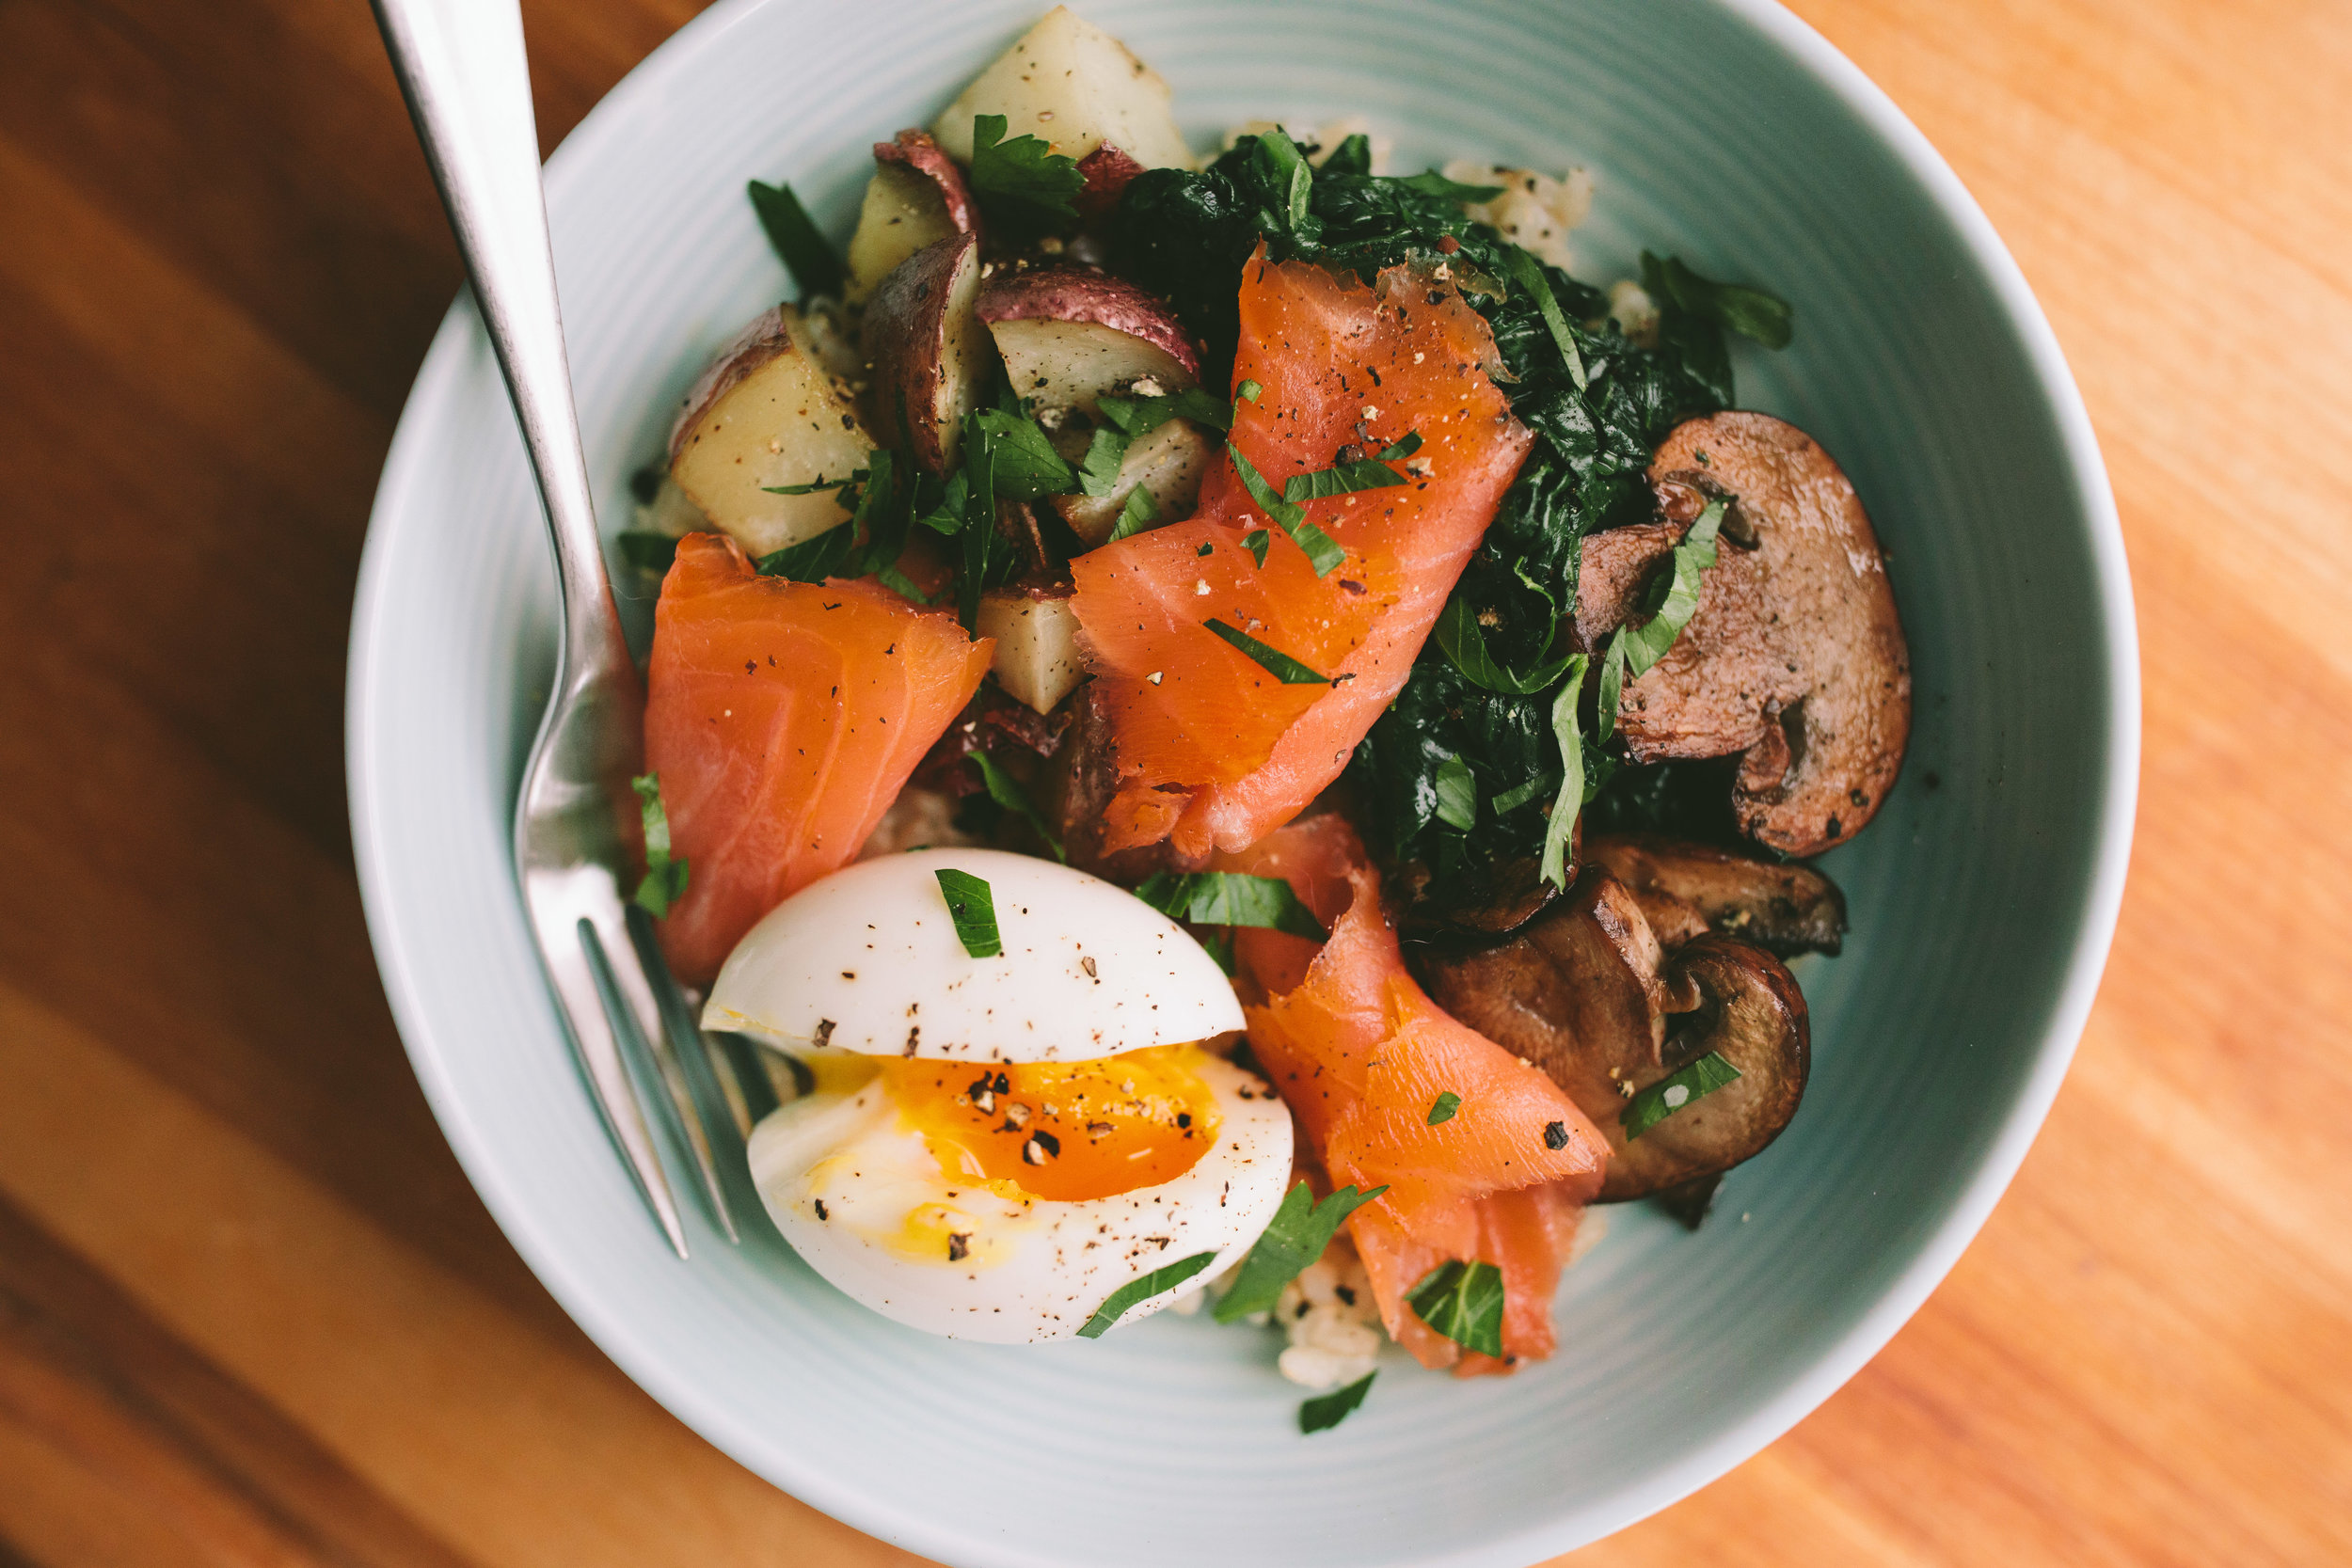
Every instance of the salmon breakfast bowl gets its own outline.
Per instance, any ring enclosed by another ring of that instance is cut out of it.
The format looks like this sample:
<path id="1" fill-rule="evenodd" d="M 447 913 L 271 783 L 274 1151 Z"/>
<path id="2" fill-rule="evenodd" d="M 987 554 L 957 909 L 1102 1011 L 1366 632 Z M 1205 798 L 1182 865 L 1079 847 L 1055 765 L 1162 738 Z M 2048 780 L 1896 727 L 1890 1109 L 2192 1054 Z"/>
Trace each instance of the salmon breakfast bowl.
<path id="1" fill-rule="evenodd" d="M 1826 44 L 1765 0 L 1550 7 L 1003 6 L 848 17 L 778 0 L 733 0 L 691 23 L 596 108 L 548 165 L 548 215 L 610 573 L 644 678 L 643 769 L 612 803 L 632 913 L 705 1113 L 716 1189 L 700 1187 L 681 1122 L 661 1134 L 686 1235 L 674 1252 L 615 1155 L 536 960 L 508 846 L 520 771 L 554 668 L 555 597 L 528 470 L 478 319 L 461 299 L 421 372 L 377 495 L 355 621 L 349 716 L 354 831 L 372 933 L 405 1045 L 466 1170 L 525 1259 L 608 1354 L 700 1433 L 793 1495 L 906 1548 L 955 1564 L 1245 1563 L 1527 1563 L 1598 1537 L 1707 1482 L 1803 1417 L 1900 1327 L 1983 1222 L 2056 1094 L 2103 964 L 2129 842 L 2138 707 L 2128 579 L 2098 451 L 2047 325 L 1985 219 L 1910 124 Z"/>

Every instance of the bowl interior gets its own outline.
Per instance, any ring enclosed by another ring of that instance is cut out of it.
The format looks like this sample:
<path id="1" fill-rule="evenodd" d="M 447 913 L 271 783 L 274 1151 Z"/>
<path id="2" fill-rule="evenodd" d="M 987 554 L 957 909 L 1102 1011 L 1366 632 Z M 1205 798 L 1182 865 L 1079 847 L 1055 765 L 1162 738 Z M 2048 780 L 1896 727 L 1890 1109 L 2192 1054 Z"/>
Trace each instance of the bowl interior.
<path id="1" fill-rule="evenodd" d="M 1800 1417 L 1872 1353 L 1948 1267 L 2010 1174 L 2062 1073 L 2106 949 L 2129 825 L 2137 705 L 2128 600 L 2111 508 L 2073 387 L 2021 280 L 1949 174 L 1862 80 L 1799 24 L 1758 5 L 1553 0 L 1464 6 L 1100 2 L 1085 8 L 1168 75 L 1196 145 L 1246 118 L 1369 116 L 1406 169 L 1461 155 L 1597 172 L 1595 219 L 1574 237 L 1581 277 L 1624 277 L 1645 245 L 1788 296 L 1799 326 L 1788 352 L 1738 351 L 1743 403 L 1796 420 L 1845 463 L 1884 538 L 1915 664 L 1917 726 L 1901 784 L 1870 831 L 1829 860 L 1854 914 L 1847 955 L 1804 967 L 1817 1054 L 1809 1102 L 1787 1136 L 1727 1181 L 1716 1217 L 1695 1235 L 1633 1207 L 1561 1292 L 1562 1353 L 1508 1379 L 1455 1384 L 1393 1354 L 1363 1410 L 1334 1433 L 1300 1438 L 1269 1334 L 1164 1315 L 1101 1341 L 1036 1348 L 971 1347 L 906 1332 L 831 1291 L 759 1220 L 738 1250 L 698 1224 L 691 1264 L 671 1258 L 606 1144 L 559 1033 L 516 902 L 506 843 L 511 802 L 551 665 L 553 578 L 517 437 L 487 344 L 462 301 L 435 345 L 400 429 L 370 536 L 351 673 L 354 817 L 373 929 L 404 1037 L 450 1137 L 501 1223 L 555 1293 L 633 1377 L 745 1465 L 861 1528 L 954 1563 L 1059 1564 L 1524 1562 L 1604 1533 L 1710 1480 Z M 1040 9 L 1036 0 L 850 8 L 745 0 L 708 12 L 642 67 L 567 143 L 550 171 L 550 203 L 583 425 L 609 531 L 626 524 L 628 473 L 659 451 L 674 405 L 707 354 L 787 287 L 741 195 L 746 179 L 788 177 L 836 234 L 853 214 L 873 139 L 929 118 Z"/>

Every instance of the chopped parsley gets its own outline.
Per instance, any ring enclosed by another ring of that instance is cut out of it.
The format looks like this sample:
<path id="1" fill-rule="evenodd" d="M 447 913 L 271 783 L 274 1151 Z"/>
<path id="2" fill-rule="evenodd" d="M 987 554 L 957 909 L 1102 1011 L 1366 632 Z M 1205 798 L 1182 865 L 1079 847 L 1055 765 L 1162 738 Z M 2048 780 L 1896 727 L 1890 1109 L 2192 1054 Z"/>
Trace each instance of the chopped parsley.
<path id="1" fill-rule="evenodd" d="M 1579 393 L 1589 389 L 1589 379 L 1572 330 L 1540 262 L 1525 248 L 1514 245 L 1504 254 L 1513 280 L 1534 299 Z"/>
<path id="2" fill-rule="evenodd" d="M 1551 707 L 1551 727 L 1559 746 L 1564 772 L 1562 782 L 1544 836 L 1539 876 L 1563 892 L 1566 888 L 1565 856 L 1577 817 L 1585 798 L 1585 775 L 1582 739 L 1580 733 L 1578 704 L 1587 664 L 1581 655 L 1571 657 L 1569 673 Z"/>
<path id="3" fill-rule="evenodd" d="M 1441 651 L 1465 678 L 1486 689 L 1511 695 L 1531 695 L 1549 689 L 1564 674 L 1573 656 L 1564 656 L 1549 663 L 1540 664 L 1522 675 L 1499 663 L 1490 653 L 1476 611 L 1465 598 L 1451 598 L 1438 620 L 1434 639 Z"/>
<path id="4" fill-rule="evenodd" d="M 955 868 L 939 868 L 934 874 L 952 919 L 957 937 L 969 956 L 977 959 L 1002 955 L 1003 945 L 988 881 Z"/>
<path id="5" fill-rule="evenodd" d="M 1259 567 L 1263 567 L 1270 549 L 1271 532 L 1265 529 L 1257 529 L 1249 531 L 1243 536 L 1242 543 Z"/>
<path id="6" fill-rule="evenodd" d="M 1081 1338 L 1099 1338 L 1133 1307 L 1194 1277 L 1214 1263 L 1218 1254 L 1212 1251 L 1197 1254 L 1148 1273 L 1115 1291 L 1078 1331 Z"/>
<path id="7" fill-rule="evenodd" d="M 1739 1069 L 1718 1052 L 1709 1052 L 1682 1069 L 1637 1092 L 1620 1112 L 1619 1122 L 1629 1142 L 1700 1098 L 1742 1077 Z"/>
<path id="8" fill-rule="evenodd" d="M 1074 492 L 1078 487 L 1078 476 L 1055 450 L 1047 435 L 1033 419 L 1011 408 L 979 409 L 973 418 L 994 464 L 993 482 L 997 495 L 1009 499 L 1025 500 Z"/>
<path id="9" fill-rule="evenodd" d="M 1106 498 L 1114 492 L 1129 439 L 1116 429 L 1105 426 L 1093 431 L 1089 449 L 1075 471 L 1080 492 L 1089 497 Z"/>
<path id="10" fill-rule="evenodd" d="M 632 778 L 631 786 L 640 798 L 646 871 L 634 893 L 633 901 L 657 918 L 664 918 L 689 887 L 689 862 L 674 857 L 671 833 L 657 772 Z"/>
<path id="11" fill-rule="evenodd" d="M 1331 1393 L 1306 1400 L 1301 1403 L 1298 1414 L 1299 1429 L 1302 1434 L 1311 1434 L 1335 1427 L 1360 1406 L 1376 1374 L 1376 1370 Z"/>
<path id="12" fill-rule="evenodd" d="M 1475 826 L 1477 808 L 1477 791 L 1474 778 L 1459 755 L 1450 757 L 1438 767 L 1435 779 L 1437 797 L 1435 814 L 1438 821 L 1467 832 Z"/>
<path id="13" fill-rule="evenodd" d="M 1623 684 L 1628 673 L 1637 679 L 1664 657 L 1688 625 L 1699 604 L 1702 574 L 1717 562 L 1718 536 L 1728 503 L 1723 497 L 1710 499 L 1672 553 L 1672 571 L 1660 609 L 1638 626 L 1629 621 L 1616 628 L 1605 653 L 1598 692 L 1597 737 L 1605 742 L 1614 731 Z"/>
<path id="14" fill-rule="evenodd" d="M 1213 1315 L 1219 1323 L 1229 1323 L 1275 1307 L 1282 1290 L 1306 1267 L 1321 1258 L 1343 1223 L 1357 1209 L 1386 1193 L 1386 1185 L 1362 1193 L 1351 1183 L 1316 1201 L 1307 1181 L 1294 1183 L 1244 1261 L 1232 1284 L 1216 1305 Z"/>
<path id="15" fill-rule="evenodd" d="M 1406 476 L 1375 457 L 1337 463 L 1328 468 L 1292 476 L 1284 484 L 1283 499 L 1294 504 L 1322 499 L 1352 492 L 1406 485 L 1409 482 Z"/>
<path id="16" fill-rule="evenodd" d="M 1311 668 L 1213 617 L 1202 624 L 1207 629 L 1246 655 L 1285 685 L 1332 684 L 1331 678 L 1316 672 Z"/>
<path id="17" fill-rule="evenodd" d="M 1321 942 L 1328 935 L 1285 879 L 1230 872 L 1180 873 L 1164 871 L 1153 874 L 1135 890 L 1136 896 L 1172 918 L 1196 926 L 1266 927 Z"/>
<path id="18" fill-rule="evenodd" d="M 801 496 L 827 490 L 837 490 L 865 481 L 870 476 L 867 469 L 856 469 L 845 478 L 837 480 L 820 478 L 806 483 L 777 486 L 761 486 L 764 493 L 790 496 Z"/>
<path id="19" fill-rule="evenodd" d="M 1320 529 L 1309 521 L 1302 507 L 1278 495 L 1239 448 L 1229 443 L 1227 450 L 1245 488 L 1257 505 L 1295 541 L 1307 555 L 1317 578 L 1325 577 L 1343 562 L 1346 552 Z"/>
<path id="20" fill-rule="evenodd" d="M 1441 1125 L 1451 1120 L 1461 1105 L 1461 1098 L 1454 1091 L 1444 1091 L 1439 1094 L 1432 1104 L 1426 1116 L 1426 1124 L 1432 1126 Z"/>
<path id="21" fill-rule="evenodd" d="M 1158 506 L 1151 491 L 1138 483 L 1128 495 L 1107 542 L 1116 542 L 1146 530 L 1158 518 Z"/>
<path id="22" fill-rule="evenodd" d="M 1434 1331 L 1470 1351 L 1498 1358 L 1502 1357 L 1502 1328 L 1506 1289 L 1501 1272 L 1493 1263 L 1454 1260 L 1441 1265 L 1423 1278 L 1406 1297 L 1411 1309 Z"/>
<path id="23" fill-rule="evenodd" d="M 1171 419 L 1183 417 L 1223 432 L 1231 429 L 1233 410 L 1229 404 L 1198 388 L 1189 388 L 1174 394 L 1139 399 L 1104 395 L 1097 399 L 1097 405 L 1105 419 L 1132 439 L 1143 436 Z"/>
<path id="24" fill-rule="evenodd" d="M 982 778 L 987 794 L 1001 807 L 1014 812 L 1029 822 L 1051 849 L 1057 860 L 1066 863 L 1068 858 L 1064 847 L 1041 813 L 1019 783 L 1004 770 L 986 751 L 976 751 L 970 754 Z"/>
<path id="25" fill-rule="evenodd" d="M 803 303 L 817 295 L 841 296 L 845 274 L 842 261 L 813 222 L 788 183 L 770 185 L 755 180 L 748 184 L 748 195 L 759 221 L 800 292 Z"/>
<path id="26" fill-rule="evenodd" d="M 1246 379 L 1241 382 L 1236 389 L 1236 395 L 1239 400 L 1254 404 L 1258 402 L 1263 395 L 1263 388 L 1262 384 L 1254 379 Z"/>
<path id="27" fill-rule="evenodd" d="M 1000 115 L 976 116 L 968 176 L 973 191 L 999 213 L 1010 215 L 1018 226 L 1042 232 L 1057 231 L 1076 222 L 1074 199 L 1086 183 L 1075 159 L 1052 152 L 1050 144 L 1028 134 L 1005 141 L 1008 119 Z"/>

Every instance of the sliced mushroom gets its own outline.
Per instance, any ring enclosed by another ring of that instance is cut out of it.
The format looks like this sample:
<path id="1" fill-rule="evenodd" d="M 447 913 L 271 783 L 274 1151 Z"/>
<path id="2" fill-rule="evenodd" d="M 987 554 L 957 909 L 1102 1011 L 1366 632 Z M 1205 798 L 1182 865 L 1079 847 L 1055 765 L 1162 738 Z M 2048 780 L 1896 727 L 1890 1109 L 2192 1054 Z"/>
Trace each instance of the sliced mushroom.
<path id="1" fill-rule="evenodd" d="M 1616 1117 L 1601 1124 L 1613 1151 L 1601 1200 L 1610 1201 L 1654 1194 L 1734 1166 L 1761 1152 L 1788 1123 L 1800 1103 L 1809 1069 L 1809 1019 L 1801 990 L 1783 963 L 1763 950 L 1713 934 L 1693 941 L 1670 960 L 1669 980 L 1696 990 L 1698 1006 L 1680 1018 L 1666 1044 L 1662 1067 L 1635 1082 L 1637 1092 L 1712 1053 L 1729 1062 L 1740 1074 L 1736 1080 L 1689 1100 L 1629 1142 Z"/>
<path id="2" fill-rule="evenodd" d="M 1585 858 L 1604 867 L 1632 893 L 1662 944 L 1670 951 L 1710 930 L 1759 946 L 1783 958 L 1805 952 L 1838 953 L 1847 925 L 1843 895 L 1826 876 L 1804 864 L 1768 863 L 1708 846 L 1647 834 L 1594 837 L 1585 845 Z"/>
<path id="3" fill-rule="evenodd" d="M 1472 951 L 1428 950 L 1420 966 L 1432 995 L 1458 1020 L 1545 1069 L 1608 1136 L 1613 1155 L 1600 1201 L 1619 1201 L 1643 1196 L 1737 1164 L 1767 1146 L 1793 1114 L 1805 1080 L 1809 1037 L 1804 1003 L 1792 976 L 1772 955 L 1717 935 L 1701 935 L 1667 958 L 1630 892 L 1597 863 L 1587 866 L 1570 892 L 1504 942 Z M 1724 1086 L 1692 1099 L 1629 1141 L 1621 1117 L 1636 1094 L 1711 1053 L 1721 1053 L 1741 1075 Z"/>
<path id="4" fill-rule="evenodd" d="M 1596 535 L 1585 543 L 1575 636 L 1589 650 L 1639 607 L 1640 588 L 1713 491 L 1736 497 L 1739 521 L 1703 580 L 1699 609 L 1672 649 L 1653 669 L 1625 686 L 1618 727 L 1637 761 L 1741 755 L 1732 805 L 1743 833 L 1787 854 L 1810 856 L 1849 839 L 1876 813 L 1899 770 L 1910 724 L 1911 681 L 1907 648 L 1874 532 L 1854 490 L 1836 463 L 1805 433 L 1766 415 L 1727 412 L 1679 425 L 1656 452 L 1649 473 L 1668 520 Z"/>
<path id="5" fill-rule="evenodd" d="M 1436 945 L 1422 955 L 1422 978 L 1441 1007 L 1507 1050 L 1542 1067 L 1597 1123 L 1613 1125 L 1622 1101 L 1619 1084 L 1659 1069 L 1669 999 L 1661 975 L 1664 953 L 1631 893 L 1597 865 L 1585 867 L 1570 889 L 1505 942 L 1467 950 Z"/>
<path id="6" fill-rule="evenodd" d="M 1402 933 L 1407 941 L 1442 942 L 1454 937 L 1490 940 L 1508 934 L 1531 920 L 1557 895 L 1553 885 L 1542 878 L 1538 859 L 1523 855 L 1462 871 L 1438 881 L 1423 862 L 1409 862 L 1398 868 L 1393 884 L 1402 894 L 1397 916 Z"/>

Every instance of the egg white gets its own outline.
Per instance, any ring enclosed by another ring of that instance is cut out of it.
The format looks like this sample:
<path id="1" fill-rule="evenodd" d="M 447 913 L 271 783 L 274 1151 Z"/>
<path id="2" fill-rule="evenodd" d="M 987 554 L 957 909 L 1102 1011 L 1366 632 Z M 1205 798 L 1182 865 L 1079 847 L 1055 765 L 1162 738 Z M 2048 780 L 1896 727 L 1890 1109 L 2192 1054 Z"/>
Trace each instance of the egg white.
<path id="1" fill-rule="evenodd" d="M 1188 1171 L 1164 1183 L 1101 1199 L 1017 1201 L 945 1171 L 877 1078 L 851 1092 L 819 1092 L 790 1102 L 762 1120 L 750 1139 L 750 1170 L 766 1207 L 790 1245 L 828 1281 L 867 1307 L 908 1326 L 952 1338 L 1002 1344 L 1072 1338 L 1116 1290 L 1156 1268 L 1211 1250 L 1216 1261 L 1181 1285 L 1132 1308 L 1120 1321 L 1131 1323 L 1197 1291 L 1247 1253 L 1278 1208 L 1291 1175 L 1293 1129 L 1288 1110 L 1263 1081 L 1223 1059 L 1208 1055 L 1197 1069 L 1216 1100 L 1220 1121 L 1214 1142 Z M 964 1257 L 950 1260 L 947 1231 L 963 1236 Z"/>

